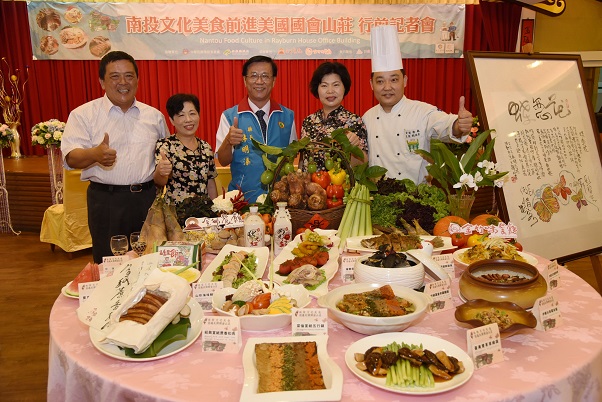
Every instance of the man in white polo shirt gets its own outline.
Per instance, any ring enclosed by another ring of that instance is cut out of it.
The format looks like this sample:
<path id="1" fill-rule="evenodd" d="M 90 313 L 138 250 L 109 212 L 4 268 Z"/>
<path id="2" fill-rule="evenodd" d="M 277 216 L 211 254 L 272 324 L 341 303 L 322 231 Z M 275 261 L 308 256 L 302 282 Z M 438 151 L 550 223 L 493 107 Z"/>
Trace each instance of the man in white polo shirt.
<path id="1" fill-rule="evenodd" d="M 135 100 L 138 83 L 138 69 L 134 59 L 124 51 L 108 52 L 102 59 L 99 68 L 99 81 L 106 94 L 71 111 L 65 128 L 61 148 L 66 169 L 82 169 L 81 179 L 90 181 L 87 194 L 88 222 L 92 239 L 94 261 L 99 264 L 104 256 L 111 255 L 110 242 L 111 236 L 120 234 L 128 236 L 133 232 L 140 230 L 156 194 L 153 178 L 155 167 L 154 151 L 157 140 L 166 137 L 168 129 L 161 111 Z"/>
<path id="2" fill-rule="evenodd" d="M 409 178 L 418 184 L 425 181 L 427 162 L 419 155 L 413 152 L 417 149 L 430 150 L 430 139 L 435 138 L 445 142 L 462 142 L 472 126 L 472 114 L 464 108 L 464 97 L 460 98 L 458 115 L 448 114 L 429 104 L 409 99 L 403 95 L 408 78 L 403 69 L 397 31 L 393 25 L 383 25 L 372 28 L 371 34 L 372 66 L 371 86 L 378 104 L 367 111 L 362 118 L 367 128 L 369 149 L 369 164 L 385 167 L 389 178 L 400 179 Z"/>

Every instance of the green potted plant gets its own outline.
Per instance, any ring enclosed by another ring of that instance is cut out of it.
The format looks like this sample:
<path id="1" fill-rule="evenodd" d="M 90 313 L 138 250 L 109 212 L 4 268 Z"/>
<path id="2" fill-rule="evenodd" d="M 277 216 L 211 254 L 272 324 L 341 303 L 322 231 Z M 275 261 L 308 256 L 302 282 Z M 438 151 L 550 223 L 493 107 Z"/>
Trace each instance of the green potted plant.
<path id="1" fill-rule="evenodd" d="M 483 145 L 493 130 L 488 130 L 471 137 L 471 141 L 466 152 L 459 157 L 452 152 L 446 143 L 436 139 L 432 139 L 430 152 L 422 149 L 415 151 L 431 164 L 427 168 L 429 175 L 436 180 L 448 195 L 451 214 L 468 220 L 471 208 L 475 198 L 475 193 L 480 187 L 490 186 L 503 187 L 504 177 L 509 172 L 499 172 L 495 163 L 491 160 L 495 139 L 491 140 L 485 147 Z"/>

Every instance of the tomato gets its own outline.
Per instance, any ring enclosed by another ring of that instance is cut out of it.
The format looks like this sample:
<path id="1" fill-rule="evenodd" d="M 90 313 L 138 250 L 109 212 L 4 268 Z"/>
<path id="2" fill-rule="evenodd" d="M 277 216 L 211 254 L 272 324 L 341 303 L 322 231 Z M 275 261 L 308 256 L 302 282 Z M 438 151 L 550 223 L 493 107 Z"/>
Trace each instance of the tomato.
<path id="1" fill-rule="evenodd" d="M 501 220 L 498 216 L 490 214 L 481 214 L 472 219 L 470 223 L 473 225 L 477 225 L 488 226 L 492 225 L 497 226 L 502 222 Z"/>
<path id="2" fill-rule="evenodd" d="M 465 246 L 467 242 L 468 236 L 462 233 L 455 233 L 451 236 L 452 244 L 452 245 L 461 248 Z"/>
<path id="3" fill-rule="evenodd" d="M 462 226 L 468 222 L 460 217 L 451 215 L 440 219 L 434 227 L 433 232 L 433 236 L 444 236 L 449 237 L 451 236 L 448 230 L 450 223 L 456 223 L 461 226 Z"/>
<path id="4" fill-rule="evenodd" d="M 331 199 L 335 197 L 341 199 L 344 197 L 344 190 L 342 185 L 338 185 L 334 184 L 331 183 L 327 188 L 326 190 L 326 194 L 329 199 Z"/>
<path id="5" fill-rule="evenodd" d="M 295 171 L 294 165 L 292 163 L 288 162 L 287 163 L 286 162 L 282 168 L 282 171 L 285 176 L 286 175 Z"/>
<path id="6" fill-rule="evenodd" d="M 523 247 L 522 244 L 517 241 L 515 240 L 517 239 L 511 239 L 509 243 L 515 247 L 517 251 L 523 251 Z"/>
<path id="7" fill-rule="evenodd" d="M 329 198 L 326 200 L 327 208 L 334 208 L 343 205 L 343 200 L 335 197 L 331 198 L 333 199 Z"/>
<path id="8" fill-rule="evenodd" d="M 340 169 L 338 170 L 329 170 L 328 172 L 328 176 L 329 174 L 332 183 L 336 185 L 342 185 L 345 181 L 347 174 L 344 169 Z"/>
<path id="9" fill-rule="evenodd" d="M 324 161 L 324 165 L 326 169 L 326 170 L 330 170 L 334 168 L 334 166 L 335 162 L 331 159 L 329 158 Z"/>
<path id="10" fill-rule="evenodd" d="M 307 172 L 311 174 L 315 173 L 317 170 L 317 163 L 312 160 L 309 161 L 307 168 Z"/>
<path id="11" fill-rule="evenodd" d="M 485 240 L 488 238 L 488 234 L 474 234 L 469 237 L 468 238 L 466 245 L 469 247 L 473 247 L 476 245 L 480 244 Z"/>
<path id="12" fill-rule="evenodd" d="M 274 178 L 274 172 L 270 170 L 265 170 L 261 175 L 260 180 L 262 184 L 267 185 L 271 184 Z"/>
<path id="13" fill-rule="evenodd" d="M 326 189 L 330 183 L 331 179 L 329 175 L 326 171 L 318 171 L 314 173 L 313 173 L 311 178 L 312 182 L 319 184 L 322 188 Z"/>

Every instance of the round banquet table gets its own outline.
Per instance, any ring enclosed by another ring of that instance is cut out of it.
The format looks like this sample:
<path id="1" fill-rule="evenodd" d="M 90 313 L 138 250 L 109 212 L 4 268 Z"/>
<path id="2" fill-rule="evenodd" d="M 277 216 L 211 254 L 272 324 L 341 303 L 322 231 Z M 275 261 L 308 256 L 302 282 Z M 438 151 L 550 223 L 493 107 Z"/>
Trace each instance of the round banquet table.
<path id="1" fill-rule="evenodd" d="M 440 394 L 416 396 L 400 394 L 379 389 L 359 380 L 347 367 L 344 360 L 345 350 L 353 343 L 366 336 L 349 330 L 330 316 L 329 321 L 328 354 L 341 367 L 344 378 L 342 397 L 343 401 L 475 401 L 583 401 L 600 402 L 602 396 L 602 298 L 590 285 L 564 267 L 560 267 L 561 285 L 552 292 L 561 305 L 562 325 L 547 332 L 525 330 L 502 340 L 504 362 L 476 369 L 470 380 L 460 387 Z M 242 362 L 242 353 L 246 340 L 251 337 L 291 336 L 290 328 L 267 332 L 243 332 L 243 345 L 238 354 L 203 352 L 200 340 L 181 352 L 163 359 L 147 362 L 131 362 L 114 359 L 97 351 L 90 341 L 88 327 L 79 321 L 76 315 L 78 300 L 59 295 L 51 311 L 49 322 L 50 329 L 48 401 L 219 401 L 236 401 L 240 399 L 244 376 Z M 456 324 L 454 309 L 427 315 L 419 322 L 405 331 L 440 337 L 466 350 L 466 329 Z M 456 274 L 452 281 L 453 302 L 456 306 L 462 303 L 458 295 L 458 281 L 461 270 L 456 266 Z M 338 273 L 329 284 L 330 289 L 343 284 Z M 538 270 L 542 270 L 550 262 L 538 256 Z M 212 257 L 203 262 L 206 267 Z M 318 306 L 313 300 L 311 306 Z"/>

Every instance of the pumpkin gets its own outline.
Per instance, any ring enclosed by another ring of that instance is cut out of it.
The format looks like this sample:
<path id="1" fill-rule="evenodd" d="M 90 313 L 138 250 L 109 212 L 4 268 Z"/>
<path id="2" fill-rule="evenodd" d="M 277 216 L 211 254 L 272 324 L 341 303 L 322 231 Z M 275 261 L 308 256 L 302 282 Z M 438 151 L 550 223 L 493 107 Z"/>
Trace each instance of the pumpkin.
<path id="1" fill-rule="evenodd" d="M 461 226 L 469 222 L 464 219 L 458 216 L 451 215 L 440 219 L 435 225 L 433 231 L 433 236 L 442 236 L 451 237 L 451 236 L 448 230 L 450 223 L 456 223 Z"/>
<path id="2" fill-rule="evenodd" d="M 498 216 L 490 214 L 481 214 L 472 219 L 470 223 L 473 225 L 477 225 L 488 226 L 492 225 L 496 226 L 503 221 L 498 217 Z"/>

